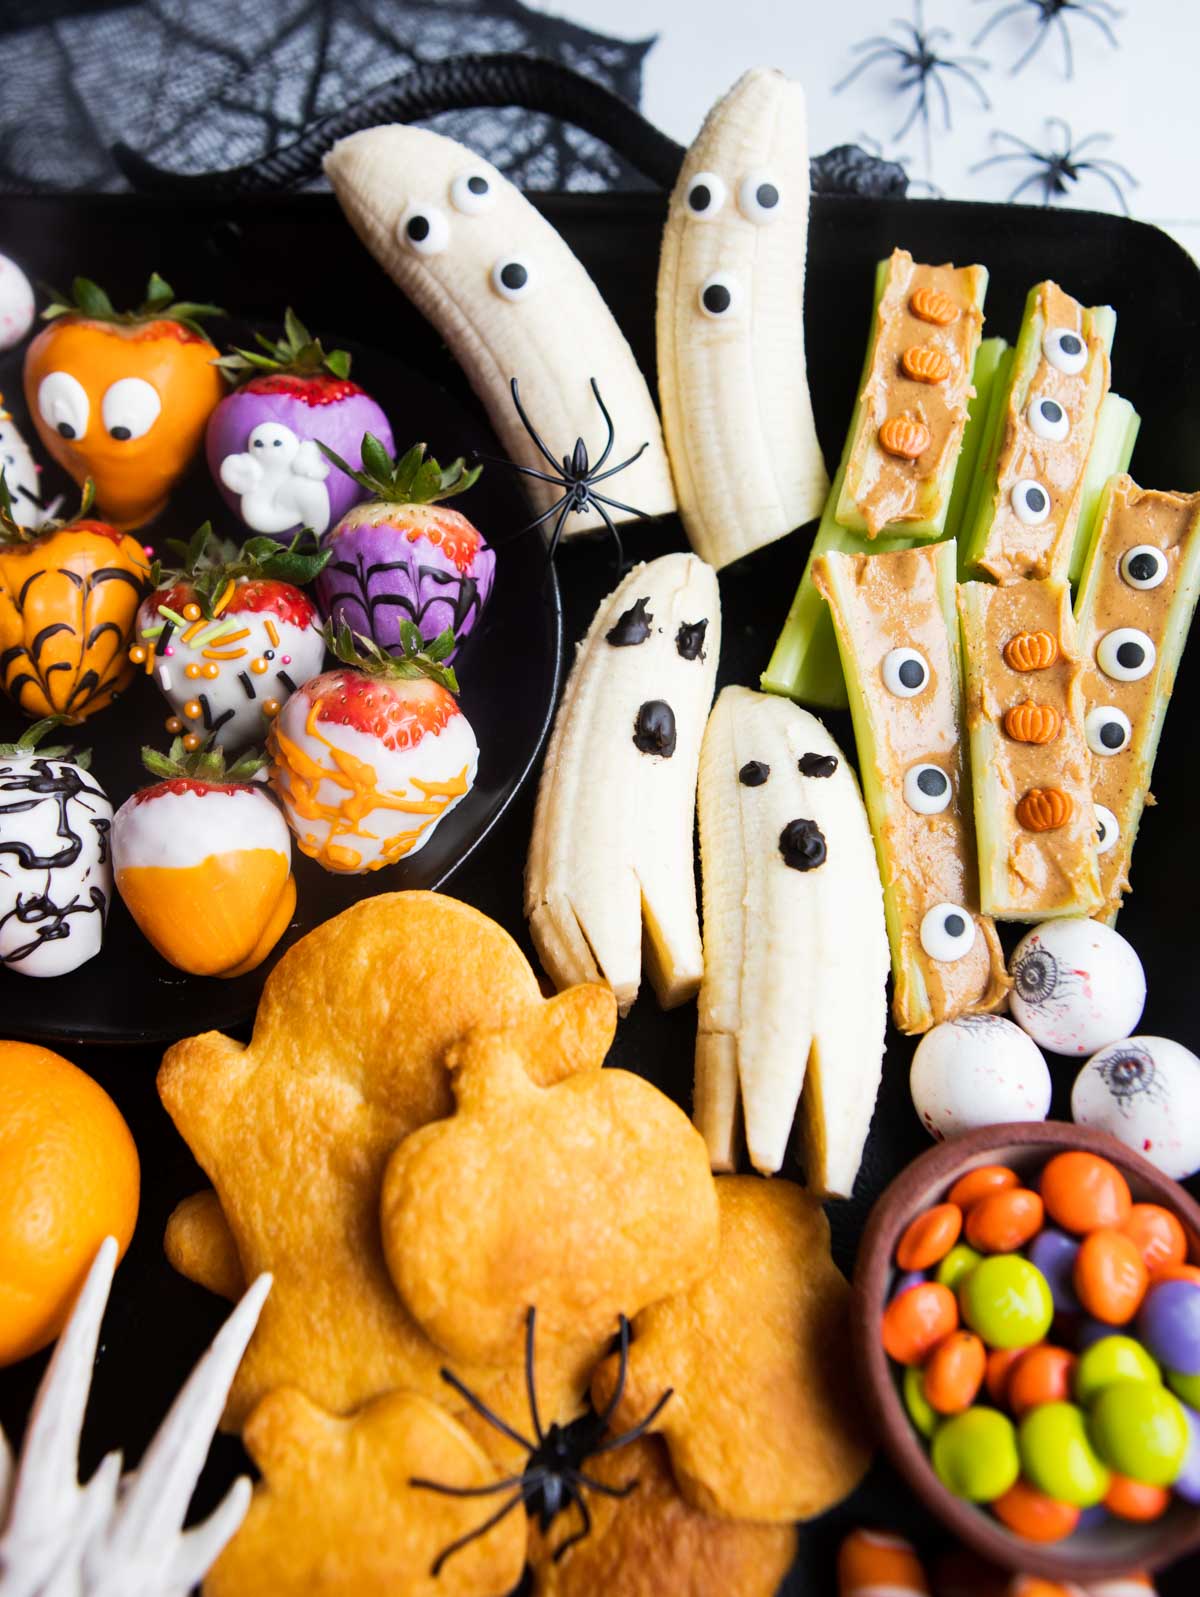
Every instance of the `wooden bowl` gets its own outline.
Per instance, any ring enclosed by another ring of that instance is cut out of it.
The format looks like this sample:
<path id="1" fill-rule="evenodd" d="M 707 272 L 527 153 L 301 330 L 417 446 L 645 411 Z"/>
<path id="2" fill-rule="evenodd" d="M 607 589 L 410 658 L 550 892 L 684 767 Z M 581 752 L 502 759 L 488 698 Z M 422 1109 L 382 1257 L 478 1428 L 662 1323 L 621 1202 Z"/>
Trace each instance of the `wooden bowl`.
<path id="1" fill-rule="evenodd" d="M 1161 1520 L 1145 1525 L 1110 1519 L 1056 1544 L 1038 1544 L 1015 1535 L 985 1509 L 953 1495 L 940 1483 L 932 1467 L 926 1444 L 909 1419 L 893 1366 L 883 1349 L 880 1322 L 897 1274 L 893 1255 L 910 1218 L 940 1200 L 958 1177 L 981 1164 L 1007 1164 L 1034 1184 L 1041 1168 L 1057 1151 L 1082 1149 L 1105 1157 L 1124 1172 L 1135 1201 L 1151 1201 L 1175 1212 L 1189 1236 L 1189 1258 L 1200 1262 L 1200 1208 L 1179 1185 L 1108 1134 L 1063 1122 L 1007 1124 L 987 1128 L 938 1144 L 917 1159 L 894 1180 L 875 1204 L 861 1241 L 854 1278 L 853 1344 L 867 1405 L 886 1451 L 913 1492 L 959 1541 L 998 1566 L 1061 1581 L 1109 1578 L 1135 1569 L 1153 1571 L 1200 1547 L 1200 1508 L 1176 1499 Z"/>

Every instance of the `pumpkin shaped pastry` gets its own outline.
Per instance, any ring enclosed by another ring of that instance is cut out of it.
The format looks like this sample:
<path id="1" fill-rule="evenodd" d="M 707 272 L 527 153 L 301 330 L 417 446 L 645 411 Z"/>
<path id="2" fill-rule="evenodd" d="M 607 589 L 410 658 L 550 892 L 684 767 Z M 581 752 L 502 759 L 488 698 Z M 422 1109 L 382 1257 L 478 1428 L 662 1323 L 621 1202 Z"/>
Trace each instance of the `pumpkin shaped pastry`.
<path id="1" fill-rule="evenodd" d="M 78 516 L 68 521 L 50 519 L 28 528 L 16 522 L 4 477 L 0 473 L 0 676 L 5 690 L 23 713 L 33 719 L 56 716 L 75 724 L 107 706 L 127 686 L 134 669 L 125 657 L 140 600 L 149 583 L 150 565 L 141 543 L 104 522 L 87 518 L 93 499 L 91 482 L 85 484 Z"/>
<path id="2" fill-rule="evenodd" d="M 78 482 L 93 479 L 100 510 L 122 529 L 141 527 L 161 511 L 170 492 L 200 448 L 208 418 L 223 396 L 224 386 L 218 367 L 219 351 L 208 339 L 197 318 L 222 314 L 216 306 L 176 301 L 170 286 L 155 272 L 148 281 L 144 302 L 132 311 L 118 312 L 103 289 L 86 278 L 76 277 L 70 297 L 60 296 L 42 313 L 47 324 L 25 351 L 24 380 L 27 405 L 45 450 Z"/>

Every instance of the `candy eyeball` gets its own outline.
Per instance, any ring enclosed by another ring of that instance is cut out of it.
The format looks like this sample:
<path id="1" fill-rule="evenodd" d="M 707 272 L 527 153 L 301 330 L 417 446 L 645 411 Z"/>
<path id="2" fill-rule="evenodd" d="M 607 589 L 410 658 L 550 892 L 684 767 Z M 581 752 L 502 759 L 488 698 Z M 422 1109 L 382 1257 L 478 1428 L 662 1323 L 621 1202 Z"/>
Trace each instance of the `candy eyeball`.
<path id="1" fill-rule="evenodd" d="M 401 242 L 418 254 L 430 256 L 444 252 L 450 243 L 450 231 L 448 219 L 440 208 L 426 203 L 413 203 L 406 209 L 398 226 L 398 235 Z"/>
<path id="2" fill-rule="evenodd" d="M 492 288 L 503 298 L 515 302 L 525 298 L 531 291 L 534 285 L 534 275 L 528 263 L 519 259 L 505 257 L 495 262 L 491 275 Z"/>
<path id="3" fill-rule="evenodd" d="M 1080 1071 L 1072 1091 L 1072 1116 L 1077 1123 L 1105 1131 L 1141 1154 L 1166 1175 L 1180 1181 L 1200 1171 L 1200 1058 L 1178 1043 L 1164 1038 L 1139 1034 L 1113 1043 L 1097 1052 Z"/>
<path id="4" fill-rule="evenodd" d="M 1101 671 L 1112 680 L 1130 682 L 1139 680 L 1148 675 L 1155 665 L 1156 653 L 1154 643 L 1146 633 L 1134 627 L 1123 627 L 1112 630 L 1101 639 L 1096 650 L 1096 661 Z"/>
<path id="5" fill-rule="evenodd" d="M 948 807 L 952 798 L 952 785 L 949 777 L 940 766 L 930 763 L 922 763 L 910 767 L 905 774 L 903 788 L 905 801 L 915 813 L 930 815 L 940 813 Z"/>
<path id="6" fill-rule="evenodd" d="M 693 177 L 688 187 L 685 203 L 690 214 L 697 219 L 707 220 L 716 216 L 723 207 L 728 193 L 723 179 L 713 172 L 701 171 Z"/>
<path id="7" fill-rule="evenodd" d="M 1069 431 L 1069 421 L 1064 407 L 1055 399 L 1038 395 L 1031 400 L 1027 409 L 1028 424 L 1035 435 L 1045 441 L 1061 442 L 1067 438 Z"/>
<path id="8" fill-rule="evenodd" d="M 115 441 L 131 441 L 144 436 L 154 424 L 161 412 L 161 400 L 157 391 L 150 383 L 139 377 L 126 377 L 115 382 L 105 391 L 101 404 L 101 415 L 105 429 Z"/>
<path id="9" fill-rule="evenodd" d="M 1088 354 L 1086 341 L 1081 335 L 1073 330 L 1061 327 L 1052 327 L 1046 330 L 1043 339 L 1043 353 L 1048 363 L 1057 370 L 1067 375 L 1077 375 L 1085 368 Z"/>
<path id="10" fill-rule="evenodd" d="M 8 256 L 0 255 L 0 352 L 15 347 L 28 333 L 34 320 L 35 304 L 33 289 L 24 272 Z"/>
<path id="11" fill-rule="evenodd" d="M 934 906 L 922 917 L 919 933 L 922 948 L 930 959 L 943 963 L 955 962 L 965 956 L 973 946 L 976 935 L 975 920 L 965 908 L 945 901 Z"/>
<path id="12" fill-rule="evenodd" d="M 1165 554 L 1155 546 L 1143 544 L 1131 547 L 1121 558 L 1119 569 L 1122 580 L 1129 586 L 1139 590 L 1149 590 L 1158 587 L 1166 578 L 1168 568 Z"/>
<path id="13" fill-rule="evenodd" d="M 38 410 L 44 422 L 66 439 L 82 438 L 87 432 L 90 416 L 90 406 L 87 394 L 80 382 L 69 372 L 55 371 L 46 375 L 40 383 L 37 394 Z"/>
<path id="14" fill-rule="evenodd" d="M 931 673 L 927 662 L 921 652 L 909 647 L 900 647 L 892 650 L 884 657 L 881 668 L 884 685 L 893 695 L 903 698 L 910 698 L 920 694 L 929 683 Z"/>
<path id="15" fill-rule="evenodd" d="M 1011 501 L 1013 509 L 1019 520 L 1026 526 L 1036 526 L 1044 523 L 1050 514 L 1051 502 L 1049 492 L 1040 484 L 1032 479 L 1022 479 L 1016 483 L 1011 491 Z"/>
<path id="16" fill-rule="evenodd" d="M 1051 1077 L 1044 1058 L 1030 1037 L 1010 1021 L 997 1015 L 966 1016 L 937 1025 L 922 1038 L 913 1056 L 910 1077 L 912 1101 L 924 1128 L 938 1141 L 975 1129 L 1008 1122 L 1045 1120 L 1051 1105 Z"/>
<path id="17" fill-rule="evenodd" d="M 1141 1017 L 1147 989 L 1142 965 L 1135 951 L 1122 936 L 1102 922 L 1079 918 L 1067 918 L 1043 922 L 1025 935 L 1014 950 L 1009 967 L 1013 982 L 1009 1005 L 1013 1020 L 1042 1047 L 1057 1054 L 1084 1057 L 1130 1034 Z"/>
<path id="18" fill-rule="evenodd" d="M 1116 706 L 1096 706 L 1087 713 L 1084 723 L 1085 736 L 1089 749 L 1098 756 L 1106 757 L 1121 753 L 1128 747 L 1132 736 L 1132 727 L 1128 716 Z"/>
<path id="19" fill-rule="evenodd" d="M 699 295 L 699 307 L 703 315 L 711 319 L 721 319 L 737 314 L 739 307 L 739 295 L 736 280 L 730 273 L 719 272 L 710 276 L 701 287 Z"/>
<path id="20" fill-rule="evenodd" d="M 460 213 L 473 216 L 485 213 L 493 207 L 496 201 L 495 189 L 488 177 L 479 172 L 460 173 L 453 181 L 450 192 L 451 203 Z"/>
<path id="21" fill-rule="evenodd" d="M 739 209 L 748 220 L 760 225 L 767 225 L 776 220 L 782 209 L 782 195 L 777 183 L 769 173 L 759 171 L 747 173 L 739 183 L 738 198 Z"/>
<path id="22" fill-rule="evenodd" d="M 1120 830 L 1116 815 L 1106 806 L 1096 803 L 1094 807 L 1097 836 L 1097 853 L 1102 856 L 1111 850 L 1119 840 Z"/>

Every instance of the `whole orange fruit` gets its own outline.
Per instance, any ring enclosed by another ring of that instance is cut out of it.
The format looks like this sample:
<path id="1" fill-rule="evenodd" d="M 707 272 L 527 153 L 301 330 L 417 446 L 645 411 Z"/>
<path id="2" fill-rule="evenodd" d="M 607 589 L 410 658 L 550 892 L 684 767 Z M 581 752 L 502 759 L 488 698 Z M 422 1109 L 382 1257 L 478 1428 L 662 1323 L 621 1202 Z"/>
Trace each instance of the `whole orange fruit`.
<path id="1" fill-rule="evenodd" d="M 130 1130 L 113 1101 L 95 1081 L 59 1055 L 34 1045 L 2 1040 L 0 1044 L 0 1366 L 13 1363 L 43 1348 L 60 1333 L 102 1239 L 113 1234 L 123 1255 L 132 1236 L 138 1211 L 140 1174 L 137 1151 Z"/>

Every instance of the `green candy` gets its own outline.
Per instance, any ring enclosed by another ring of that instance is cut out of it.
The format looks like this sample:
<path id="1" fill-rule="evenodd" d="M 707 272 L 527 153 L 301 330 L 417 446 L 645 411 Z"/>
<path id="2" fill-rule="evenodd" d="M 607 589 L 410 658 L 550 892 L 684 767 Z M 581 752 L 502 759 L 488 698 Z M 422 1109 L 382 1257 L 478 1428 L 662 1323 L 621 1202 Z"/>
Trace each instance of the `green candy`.
<path id="1" fill-rule="evenodd" d="M 903 1378 L 903 1395 L 906 1408 L 913 1425 L 922 1436 L 930 1439 L 936 1430 L 941 1418 L 928 1401 L 924 1392 L 924 1371 L 919 1365 L 905 1367 Z"/>
<path id="2" fill-rule="evenodd" d="M 1087 1406 L 1104 1389 L 1119 1381 L 1143 1382 L 1160 1385 L 1161 1377 L 1158 1366 L 1142 1345 L 1131 1337 L 1112 1335 L 1099 1340 L 1081 1354 L 1074 1376 L 1075 1395 L 1078 1402 Z"/>
<path id="3" fill-rule="evenodd" d="M 1113 1470 L 1136 1481 L 1160 1487 L 1170 1486 L 1179 1474 L 1187 1452 L 1189 1437 L 1187 1420 L 1179 1400 L 1159 1384 L 1125 1380 L 1106 1387 L 1097 1398 L 1090 1413 L 1090 1435 L 1097 1452 Z"/>
<path id="4" fill-rule="evenodd" d="M 954 1291 L 970 1271 L 981 1262 L 983 1256 L 968 1245 L 960 1243 L 953 1247 L 940 1263 L 936 1273 L 936 1280 Z"/>
<path id="5" fill-rule="evenodd" d="M 1186 1375 L 1168 1371 L 1166 1378 L 1167 1386 L 1190 1408 L 1200 1411 L 1200 1375 Z"/>
<path id="6" fill-rule="evenodd" d="M 996 1410 L 983 1407 L 973 1407 L 941 1423 L 932 1439 L 931 1454 L 933 1468 L 942 1484 L 955 1495 L 977 1503 L 990 1502 L 1006 1493 L 1018 1479 L 1020 1468 L 1015 1430 L 1010 1420 Z"/>
<path id="7" fill-rule="evenodd" d="M 1039 1270 L 1019 1254 L 989 1256 L 984 1259 L 963 1278 L 958 1289 L 961 1312 L 967 1324 L 993 1349 L 1012 1349 L 1030 1346 L 1042 1340 L 1051 1325 L 1054 1309 L 1050 1288 Z"/>
<path id="8" fill-rule="evenodd" d="M 1081 1509 L 1089 1508 L 1101 1502 L 1108 1491 L 1110 1480 L 1109 1471 L 1090 1443 L 1084 1412 L 1074 1404 L 1053 1402 L 1041 1405 L 1027 1412 L 1020 1422 L 1018 1437 L 1021 1467 L 1026 1477 L 1040 1492 Z"/>

